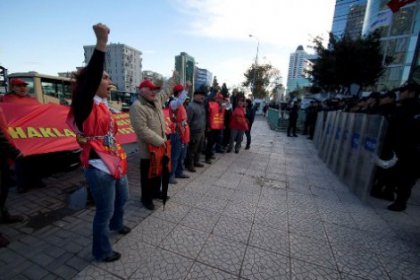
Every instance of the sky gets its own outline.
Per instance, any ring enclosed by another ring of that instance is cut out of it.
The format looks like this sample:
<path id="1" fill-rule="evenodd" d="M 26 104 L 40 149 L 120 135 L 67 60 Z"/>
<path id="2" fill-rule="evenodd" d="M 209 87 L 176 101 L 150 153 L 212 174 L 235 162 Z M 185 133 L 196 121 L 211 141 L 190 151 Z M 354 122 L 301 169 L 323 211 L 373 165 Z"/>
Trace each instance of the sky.
<path id="1" fill-rule="evenodd" d="M 156 0 L 126 0 L 122 1 L 98 0 L 44 0 L 40 1 L 26 0 L 0 0 L 0 10 L 2 21 L 0 36 L 0 65 L 8 69 L 9 73 L 35 71 L 44 74 L 55 75 L 59 72 L 74 71 L 77 66 L 82 66 L 84 58 L 83 45 L 95 45 L 95 37 L 91 26 L 99 22 L 106 24 L 111 30 L 109 43 L 123 43 L 142 52 L 143 70 L 152 70 L 169 77 L 174 69 L 176 55 L 183 51 L 194 57 L 198 67 L 207 69 L 217 77 L 219 83 L 225 82 L 229 88 L 240 86 L 245 79 L 243 74 L 255 62 L 258 44 L 258 64 L 269 63 L 280 70 L 284 85 L 287 81 L 287 73 L 290 54 L 301 44 L 307 52 L 312 53 L 309 47 L 314 37 L 319 36 L 326 38 L 331 28 L 335 4 L 335 0 Z"/>

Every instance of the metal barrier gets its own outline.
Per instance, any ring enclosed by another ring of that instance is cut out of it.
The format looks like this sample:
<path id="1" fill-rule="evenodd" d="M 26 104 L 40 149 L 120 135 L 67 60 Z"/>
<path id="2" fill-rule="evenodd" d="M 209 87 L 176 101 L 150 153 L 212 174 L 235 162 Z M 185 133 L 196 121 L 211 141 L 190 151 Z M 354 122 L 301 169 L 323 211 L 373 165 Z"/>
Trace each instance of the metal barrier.
<path id="1" fill-rule="evenodd" d="M 279 110 L 275 109 L 270 107 L 267 112 L 267 118 L 269 125 L 272 130 L 276 130 L 278 128 L 279 114 Z"/>
<path id="2" fill-rule="evenodd" d="M 313 142 L 316 148 L 319 149 L 321 141 L 322 136 L 322 132 L 324 131 L 327 114 L 327 112 L 323 111 L 319 112 L 318 111 L 317 119 L 315 127 Z"/>
<path id="3" fill-rule="evenodd" d="M 382 116 L 353 113 L 333 112 L 320 112 L 318 116 L 317 123 L 315 130 L 314 143 L 319 152 L 319 156 L 326 164 L 349 188 L 353 192 L 361 199 L 365 200 L 369 192 L 372 183 L 375 170 L 375 165 L 372 159 L 374 154 L 378 154 L 386 129 L 386 124 L 385 120 Z M 325 124 L 323 124 L 325 118 Z"/>

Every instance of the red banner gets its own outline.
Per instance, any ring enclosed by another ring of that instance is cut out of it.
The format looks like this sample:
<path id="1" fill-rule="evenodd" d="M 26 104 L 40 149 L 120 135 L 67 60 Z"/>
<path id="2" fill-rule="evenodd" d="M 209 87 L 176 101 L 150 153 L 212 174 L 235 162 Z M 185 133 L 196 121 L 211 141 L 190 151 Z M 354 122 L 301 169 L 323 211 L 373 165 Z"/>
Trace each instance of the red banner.
<path id="1" fill-rule="evenodd" d="M 66 122 L 69 107 L 56 104 L 51 104 L 27 105 L 8 103 L 0 103 L 0 124 L 2 129 L 9 137 L 12 143 L 25 155 L 31 155 L 78 149 L 79 147 L 76 141 L 75 134 L 68 126 Z M 118 140 L 122 144 L 136 142 L 136 136 L 130 122 L 129 115 L 126 113 L 113 114 L 119 126 Z"/>

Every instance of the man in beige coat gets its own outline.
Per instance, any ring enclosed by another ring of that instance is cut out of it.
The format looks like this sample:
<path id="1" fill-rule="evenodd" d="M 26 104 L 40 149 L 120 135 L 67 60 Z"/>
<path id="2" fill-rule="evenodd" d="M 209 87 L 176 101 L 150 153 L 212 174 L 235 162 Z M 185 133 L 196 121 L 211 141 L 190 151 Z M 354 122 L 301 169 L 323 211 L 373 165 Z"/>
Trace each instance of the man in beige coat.
<path id="1" fill-rule="evenodd" d="M 132 126 L 136 133 L 139 146 L 140 168 L 140 181 L 142 196 L 142 202 L 145 207 L 150 210 L 154 210 L 153 198 L 161 198 L 160 185 L 161 187 L 161 177 L 148 179 L 148 173 L 150 165 L 150 156 L 148 148 L 149 144 L 156 146 L 164 145 L 166 139 L 164 114 L 162 110 L 164 104 L 171 94 L 174 83 L 171 78 L 162 89 L 149 80 L 144 80 L 139 86 L 139 98 L 131 105 L 129 114 Z"/>

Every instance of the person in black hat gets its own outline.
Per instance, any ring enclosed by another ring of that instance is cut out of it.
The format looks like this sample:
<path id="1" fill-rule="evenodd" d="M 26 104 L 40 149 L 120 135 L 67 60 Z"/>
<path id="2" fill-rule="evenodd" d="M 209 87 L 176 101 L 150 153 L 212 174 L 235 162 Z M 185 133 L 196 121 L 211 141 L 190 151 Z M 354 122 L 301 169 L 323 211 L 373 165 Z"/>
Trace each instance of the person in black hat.
<path id="1" fill-rule="evenodd" d="M 420 92 L 420 86 L 415 83 L 407 83 L 397 90 L 399 93 L 400 105 L 396 110 L 394 115 L 390 119 L 388 131 L 384 143 L 384 148 L 393 151 L 393 158 L 397 160 L 394 167 L 393 180 L 397 196 L 394 202 L 387 209 L 394 211 L 404 211 L 407 206 L 407 202 L 411 194 L 411 190 L 420 174 L 420 105 L 418 97 Z"/>
<path id="2" fill-rule="evenodd" d="M 189 172 L 196 172 L 195 167 L 203 166 L 200 162 L 200 154 L 204 141 L 206 126 L 206 111 L 205 107 L 204 102 L 207 92 L 207 87 L 201 87 L 194 92 L 193 101 L 189 103 L 187 110 L 188 124 L 190 128 L 190 140 L 185 161 L 185 166 Z"/>
<path id="3" fill-rule="evenodd" d="M 378 113 L 378 109 L 380 97 L 380 92 L 372 92 L 368 97 L 366 101 L 366 113 L 369 114 L 376 114 Z"/>
<path id="4" fill-rule="evenodd" d="M 394 114 L 396 107 L 396 95 L 394 91 L 388 91 L 381 95 L 379 101 L 377 112 L 378 114 L 384 116 L 388 121 L 393 114 Z"/>

